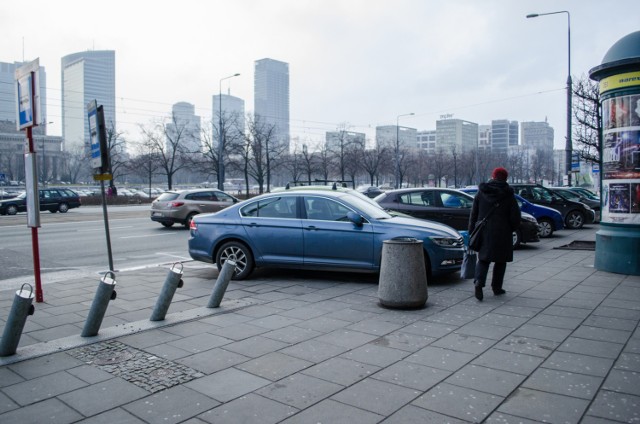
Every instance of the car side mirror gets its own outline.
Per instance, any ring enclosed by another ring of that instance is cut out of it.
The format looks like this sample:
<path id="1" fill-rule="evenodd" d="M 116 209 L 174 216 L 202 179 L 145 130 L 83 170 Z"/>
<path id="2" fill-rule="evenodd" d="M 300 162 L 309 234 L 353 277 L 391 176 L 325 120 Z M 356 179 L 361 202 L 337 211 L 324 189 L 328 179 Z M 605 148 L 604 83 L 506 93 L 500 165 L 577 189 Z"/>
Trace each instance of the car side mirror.
<path id="1" fill-rule="evenodd" d="M 359 227 L 363 225 L 364 219 L 362 216 L 354 212 L 348 212 L 347 215 L 348 220 L 352 222 L 354 224 Z"/>

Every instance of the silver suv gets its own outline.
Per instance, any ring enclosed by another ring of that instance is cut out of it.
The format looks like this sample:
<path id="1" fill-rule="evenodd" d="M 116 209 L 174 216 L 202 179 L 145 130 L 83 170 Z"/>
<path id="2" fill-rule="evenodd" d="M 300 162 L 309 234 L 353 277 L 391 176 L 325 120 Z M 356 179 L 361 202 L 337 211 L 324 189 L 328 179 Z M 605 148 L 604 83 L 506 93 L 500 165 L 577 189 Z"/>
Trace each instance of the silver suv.
<path id="1" fill-rule="evenodd" d="M 202 213 L 210 213 L 217 212 L 239 201 L 238 199 L 222 191 L 211 189 L 194 189 L 192 190 L 174 190 L 165 192 L 152 202 L 151 207 L 151 220 L 160 223 L 166 227 L 170 227 L 176 223 L 182 224 L 189 229 L 192 218 L 196 215 Z"/>

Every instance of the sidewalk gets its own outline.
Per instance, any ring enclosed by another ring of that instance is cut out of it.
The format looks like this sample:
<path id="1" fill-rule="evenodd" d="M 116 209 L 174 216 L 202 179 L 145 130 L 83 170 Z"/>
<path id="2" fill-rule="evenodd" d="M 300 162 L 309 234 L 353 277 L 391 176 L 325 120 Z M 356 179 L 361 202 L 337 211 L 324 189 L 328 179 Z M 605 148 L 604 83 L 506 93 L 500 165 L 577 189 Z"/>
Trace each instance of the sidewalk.
<path id="1" fill-rule="evenodd" d="M 429 298 L 425 309 L 406 311 L 380 308 L 377 303 L 377 275 L 260 270 L 250 280 L 230 283 L 220 308 L 206 309 L 218 271 L 212 266 L 194 262 L 184 263 L 184 287 L 176 291 L 165 322 L 148 321 L 170 266 L 117 273 L 117 299 L 110 302 L 97 337 L 79 337 L 98 285 L 99 276 L 80 276 L 44 285 L 44 303 L 34 303 L 37 312 L 28 318 L 16 355 L 0 358 L 0 423 L 355 423 L 529 423 L 540 422 L 569 423 L 640 422 L 640 277 L 600 272 L 593 268 L 594 251 L 553 249 L 577 240 L 595 240 L 596 225 L 577 231 L 565 230 L 515 252 L 515 261 L 507 266 L 506 296 L 495 297 L 486 289 L 484 302 L 476 302 L 470 281 L 455 277 L 429 282 Z M 3 330 L 17 287 L 0 292 L 0 324 Z"/>

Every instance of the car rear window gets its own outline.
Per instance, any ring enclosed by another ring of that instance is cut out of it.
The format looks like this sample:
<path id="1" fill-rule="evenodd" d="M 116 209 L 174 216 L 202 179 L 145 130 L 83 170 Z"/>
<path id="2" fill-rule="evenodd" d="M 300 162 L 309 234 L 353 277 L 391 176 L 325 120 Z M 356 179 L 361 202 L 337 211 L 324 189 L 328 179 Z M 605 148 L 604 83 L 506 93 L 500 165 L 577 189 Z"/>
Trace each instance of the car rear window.
<path id="1" fill-rule="evenodd" d="M 179 197 L 179 193 L 171 192 L 165 192 L 159 196 L 157 200 L 162 201 L 169 201 L 174 200 Z"/>

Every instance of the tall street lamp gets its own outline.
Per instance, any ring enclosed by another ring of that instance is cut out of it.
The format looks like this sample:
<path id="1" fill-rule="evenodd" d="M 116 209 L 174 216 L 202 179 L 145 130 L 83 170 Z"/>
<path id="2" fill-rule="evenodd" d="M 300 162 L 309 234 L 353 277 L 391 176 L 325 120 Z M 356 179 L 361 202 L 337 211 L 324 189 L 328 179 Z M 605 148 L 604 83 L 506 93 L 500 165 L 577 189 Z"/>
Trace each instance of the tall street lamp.
<path id="1" fill-rule="evenodd" d="M 405 116 L 411 116 L 416 114 L 412 113 L 402 114 L 397 116 L 396 127 L 396 132 L 395 155 L 395 189 L 400 188 L 400 153 L 399 130 L 399 118 Z"/>
<path id="2" fill-rule="evenodd" d="M 572 105 L 572 89 L 571 66 L 571 47 L 570 24 L 570 13 L 567 11 L 555 11 L 557 12 L 541 13 L 536 13 L 527 15 L 526 18 L 534 18 L 542 16 L 565 13 L 567 14 L 568 32 L 567 31 L 568 49 L 568 62 L 567 93 L 567 124 L 565 154 L 566 170 L 568 185 L 571 186 L 572 174 L 571 175 L 572 165 Z"/>
<path id="3" fill-rule="evenodd" d="M 222 128 L 222 81 L 241 75 L 239 72 L 234 74 L 220 79 L 219 84 L 219 126 L 218 130 L 219 134 L 218 141 L 218 173 L 217 178 L 218 182 L 217 185 L 219 190 L 224 190 L 224 185 L 225 173 L 223 155 L 225 147 L 225 132 Z"/>

